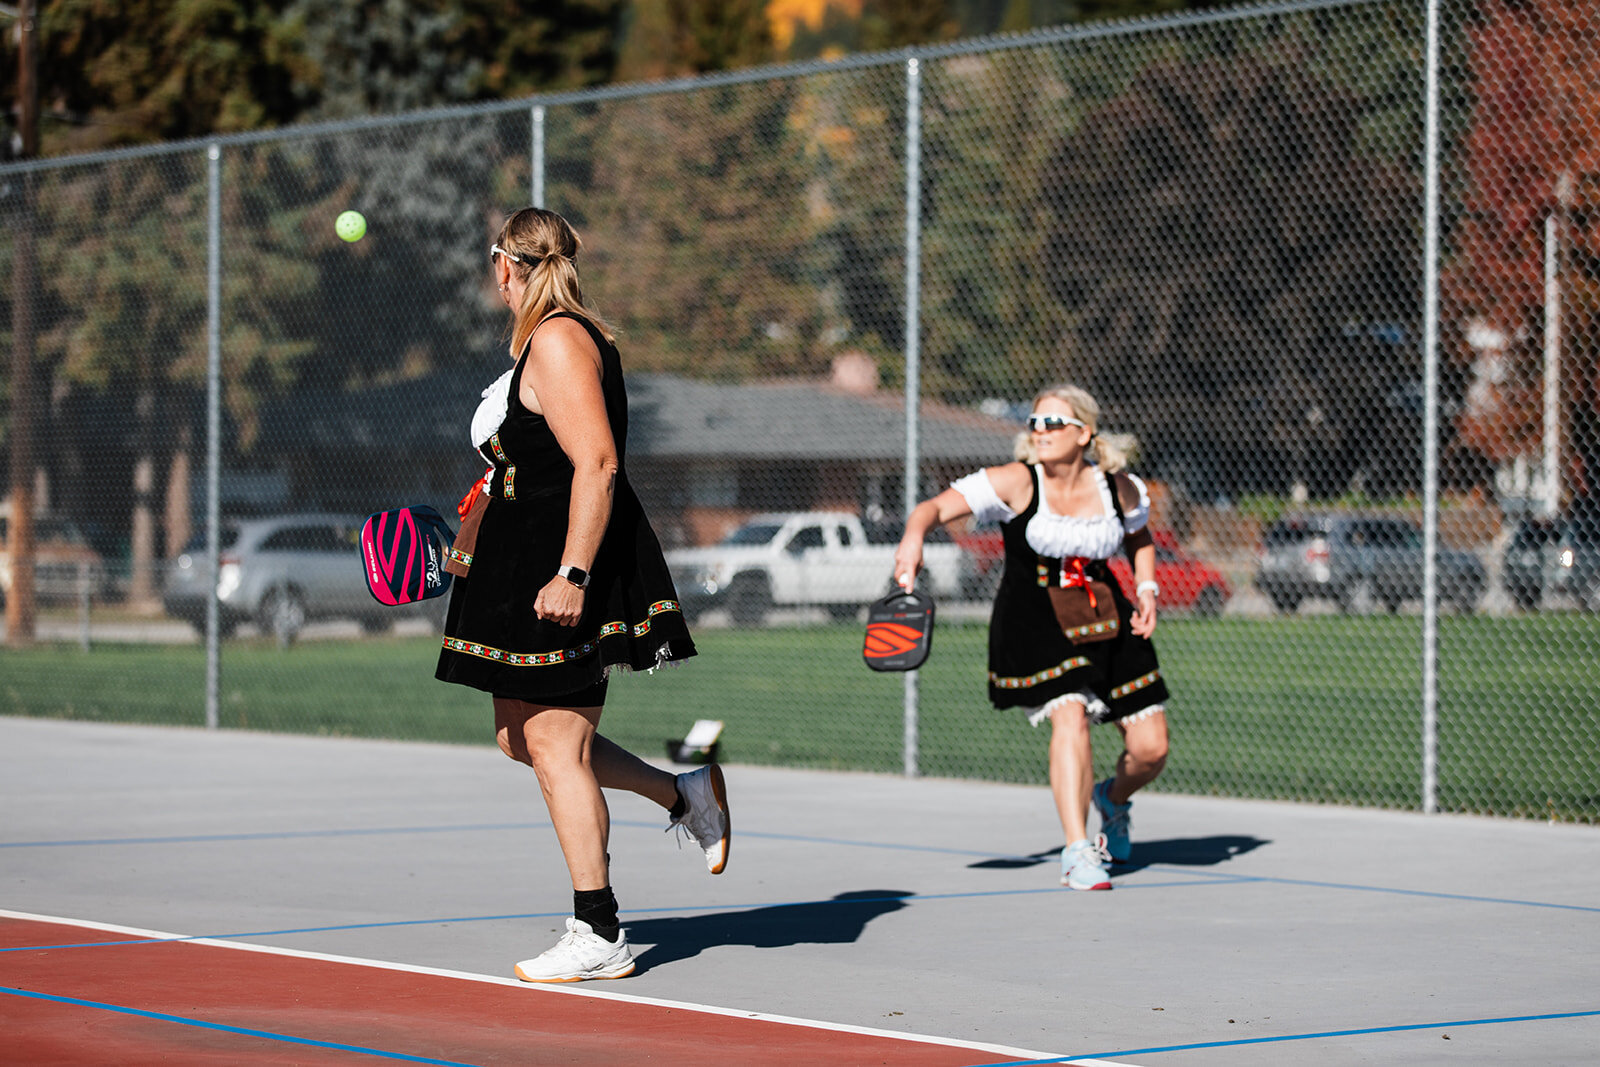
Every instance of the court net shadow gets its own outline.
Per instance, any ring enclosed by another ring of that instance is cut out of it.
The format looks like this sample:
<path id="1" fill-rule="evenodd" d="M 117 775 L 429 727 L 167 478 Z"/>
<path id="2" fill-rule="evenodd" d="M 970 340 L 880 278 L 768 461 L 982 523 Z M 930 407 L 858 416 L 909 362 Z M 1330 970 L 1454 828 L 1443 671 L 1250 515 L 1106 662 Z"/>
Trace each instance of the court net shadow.
<path id="1" fill-rule="evenodd" d="M 905 899 L 914 894 L 903 890 L 863 890 L 841 893 L 828 900 L 803 902 L 736 911 L 623 922 L 630 942 L 652 945 L 635 956 L 641 971 L 698 955 L 704 949 L 726 945 L 745 945 L 760 948 L 778 948 L 804 943 L 848 943 L 857 941 L 869 921 L 906 907 Z"/>
<path id="2" fill-rule="evenodd" d="M 1130 872 L 1154 865 L 1213 866 L 1272 842 L 1249 835 L 1213 835 L 1199 838 L 1175 838 L 1145 841 L 1135 840 L 1130 861 L 1110 868 L 1113 874 Z M 1058 846 L 1021 856 L 999 857 L 973 862 L 967 866 L 973 869 L 1015 869 L 1058 860 L 1062 846 Z"/>

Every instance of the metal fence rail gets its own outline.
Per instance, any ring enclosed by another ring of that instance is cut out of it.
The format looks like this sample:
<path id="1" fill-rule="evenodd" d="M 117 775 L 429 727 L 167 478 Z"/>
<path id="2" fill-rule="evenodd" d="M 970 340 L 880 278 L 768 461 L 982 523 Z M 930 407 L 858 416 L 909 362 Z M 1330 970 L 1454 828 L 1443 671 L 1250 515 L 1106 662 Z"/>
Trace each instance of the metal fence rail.
<path id="1" fill-rule="evenodd" d="M 1031 781 L 1042 775 L 1044 736 L 986 707 L 984 621 L 996 573 L 994 531 L 953 530 L 934 660 L 902 682 L 859 666 L 859 608 L 885 585 L 897 522 L 911 503 L 972 469 L 1001 462 L 1036 390 L 1074 380 L 1100 398 L 1104 428 L 1138 438 L 1134 470 L 1151 482 L 1164 590 L 1158 643 L 1173 690 L 1174 757 L 1158 788 L 1593 821 L 1600 817 L 1595 704 L 1600 511 L 1591 504 L 1600 446 L 1592 212 L 1600 203 L 1600 16 L 1582 5 L 1498 0 L 1328 0 L 1079 27 L 895 53 L 0 166 L 0 267 L 9 281 L 1 434 L 10 474 L 0 712 L 460 739 L 487 737 L 482 707 L 428 679 L 435 616 L 387 613 L 367 598 L 346 537 L 364 514 L 403 502 L 450 508 L 478 472 L 465 430 L 480 389 L 504 369 L 503 319 L 486 272 L 488 242 L 504 213 L 531 200 L 566 214 L 582 232 L 585 291 L 619 330 L 633 407 L 628 466 L 695 607 L 705 655 L 689 670 L 616 686 L 607 729 L 652 746 L 698 717 L 725 718 L 729 758 Z M 778 531 L 765 553 L 706 548 L 761 517 Z M 33 567 L 12 567 L 19 537 L 11 505 L 32 514 Z M 345 244 L 331 223 L 347 207 L 365 213 L 368 235 Z"/>

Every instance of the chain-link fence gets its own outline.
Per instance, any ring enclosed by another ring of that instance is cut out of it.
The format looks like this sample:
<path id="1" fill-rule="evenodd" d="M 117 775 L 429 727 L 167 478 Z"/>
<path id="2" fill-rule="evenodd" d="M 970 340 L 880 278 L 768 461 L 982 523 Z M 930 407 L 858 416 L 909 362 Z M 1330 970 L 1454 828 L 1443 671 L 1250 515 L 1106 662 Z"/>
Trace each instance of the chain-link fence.
<path id="1" fill-rule="evenodd" d="M 941 606 L 932 659 L 911 681 L 862 667 L 861 606 L 884 590 L 907 499 L 1002 461 L 1038 388 L 1074 380 L 1101 399 L 1104 428 L 1137 436 L 1135 468 L 1152 486 L 1163 616 L 1156 638 L 1172 690 L 1173 757 L 1158 789 L 1588 820 L 1600 817 L 1597 675 L 1600 268 L 1600 13 L 1562 0 L 1299 2 L 1081 28 L 813 65 L 0 167 L 1 266 L 8 280 L 4 418 L 7 645 L 0 653 L 0 712 L 486 742 L 488 700 L 432 680 L 438 613 L 385 609 L 367 596 L 351 538 L 367 512 L 425 502 L 447 514 L 482 469 L 466 439 L 470 412 L 508 358 L 486 250 L 502 216 L 531 199 L 566 214 L 582 233 L 586 294 L 619 329 L 633 412 L 626 464 L 669 553 L 703 653 L 690 667 L 614 683 L 606 730 L 649 753 L 700 717 L 725 720 L 724 758 L 1040 782 L 1047 736 L 985 701 L 986 616 L 999 565 L 995 530 L 959 527 L 929 546 L 929 580 Z M 332 221 L 346 207 L 366 214 L 367 236 L 345 244 Z"/>

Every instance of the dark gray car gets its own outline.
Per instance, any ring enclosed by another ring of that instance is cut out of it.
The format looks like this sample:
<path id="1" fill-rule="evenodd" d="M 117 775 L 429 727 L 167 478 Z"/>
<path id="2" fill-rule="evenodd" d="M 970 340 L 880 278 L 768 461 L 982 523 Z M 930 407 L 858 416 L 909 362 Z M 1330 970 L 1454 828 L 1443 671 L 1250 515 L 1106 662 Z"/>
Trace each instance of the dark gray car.
<path id="1" fill-rule="evenodd" d="M 1403 518 L 1342 513 L 1285 516 L 1267 528 L 1256 584 L 1280 612 L 1294 612 L 1304 600 L 1320 598 L 1333 601 L 1346 614 L 1356 609 L 1365 598 L 1393 612 L 1405 601 L 1422 598 L 1424 557 L 1421 531 L 1416 524 Z M 1476 555 L 1439 546 L 1436 557 L 1440 600 L 1467 614 L 1474 611 L 1486 584 L 1485 568 Z"/>

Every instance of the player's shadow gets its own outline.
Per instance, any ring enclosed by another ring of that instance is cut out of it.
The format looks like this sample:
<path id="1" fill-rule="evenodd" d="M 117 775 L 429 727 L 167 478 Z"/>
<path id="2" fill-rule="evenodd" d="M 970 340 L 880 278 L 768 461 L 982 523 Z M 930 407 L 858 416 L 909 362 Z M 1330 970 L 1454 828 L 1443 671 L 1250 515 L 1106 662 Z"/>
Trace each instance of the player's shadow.
<path id="1" fill-rule="evenodd" d="M 1115 865 L 1111 870 L 1113 874 L 1128 873 L 1153 865 L 1210 866 L 1225 862 L 1272 842 L 1249 835 L 1214 835 L 1200 838 L 1177 838 L 1134 842 L 1129 862 Z M 1058 846 L 1021 856 L 999 857 L 973 862 L 967 866 L 976 869 L 1010 869 L 1033 866 L 1058 859 L 1062 848 Z"/>
<path id="2" fill-rule="evenodd" d="M 727 945 L 745 945 L 760 948 L 777 948 L 803 943 L 847 943 L 857 941 L 869 921 L 906 907 L 905 899 L 913 894 L 903 890 L 865 890 L 840 893 L 831 899 L 742 910 L 662 918 L 623 921 L 630 942 L 651 945 L 635 956 L 642 970 L 696 956 L 706 948 Z"/>

